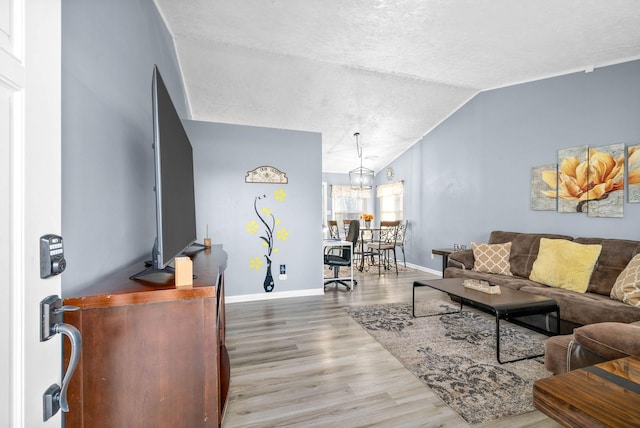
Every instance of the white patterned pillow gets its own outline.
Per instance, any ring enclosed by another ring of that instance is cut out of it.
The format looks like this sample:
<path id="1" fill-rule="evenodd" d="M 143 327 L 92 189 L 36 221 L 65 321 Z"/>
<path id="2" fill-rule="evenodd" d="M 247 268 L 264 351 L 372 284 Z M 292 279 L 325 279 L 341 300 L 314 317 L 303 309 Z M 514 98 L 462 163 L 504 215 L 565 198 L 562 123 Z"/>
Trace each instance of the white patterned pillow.
<path id="1" fill-rule="evenodd" d="M 611 290 L 610 297 L 634 306 L 640 306 L 640 254 L 636 254 L 630 261 L 623 271 L 619 275 Z"/>
<path id="2" fill-rule="evenodd" d="M 472 242 L 472 247 L 474 259 L 474 265 L 473 270 L 475 271 L 500 274 L 512 276 L 510 269 L 510 260 L 511 242 L 499 244 L 481 244 Z"/>

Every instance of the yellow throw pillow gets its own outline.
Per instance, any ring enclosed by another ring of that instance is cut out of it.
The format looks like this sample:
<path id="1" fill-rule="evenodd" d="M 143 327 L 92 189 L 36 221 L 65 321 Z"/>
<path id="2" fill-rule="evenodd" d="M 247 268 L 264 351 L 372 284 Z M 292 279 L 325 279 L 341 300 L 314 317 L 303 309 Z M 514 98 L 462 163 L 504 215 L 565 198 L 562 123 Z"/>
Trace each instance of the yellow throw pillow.
<path id="1" fill-rule="evenodd" d="M 555 239 L 541 238 L 539 250 L 537 258 L 534 262 L 529 279 L 553 287 L 557 287 L 581 293 L 586 292 L 589 284 L 590 278 L 602 248 L 600 244 L 581 244 L 562 239 Z"/>
<path id="2" fill-rule="evenodd" d="M 500 244 L 482 244 L 471 242 L 474 258 L 474 265 L 473 270 L 475 271 L 493 273 L 512 276 L 510 269 L 510 260 L 511 242 Z"/>
<path id="3" fill-rule="evenodd" d="M 631 260 L 625 268 L 619 275 L 616 280 L 610 294 L 611 298 L 621 301 L 634 306 L 640 306 L 640 254 L 636 254 Z"/>

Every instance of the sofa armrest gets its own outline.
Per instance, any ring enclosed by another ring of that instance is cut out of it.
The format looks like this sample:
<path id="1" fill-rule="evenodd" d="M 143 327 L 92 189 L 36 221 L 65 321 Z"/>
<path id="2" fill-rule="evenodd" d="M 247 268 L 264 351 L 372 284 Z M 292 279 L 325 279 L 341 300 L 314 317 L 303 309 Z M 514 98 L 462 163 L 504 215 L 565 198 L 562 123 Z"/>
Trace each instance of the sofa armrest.
<path id="1" fill-rule="evenodd" d="M 447 267 L 455 267 L 463 269 L 473 269 L 474 263 L 473 251 L 470 249 L 462 250 L 451 253 L 448 257 Z"/>
<path id="2" fill-rule="evenodd" d="M 611 360 L 636 355 L 640 355 L 640 326 L 636 325 L 614 322 L 603 322 L 584 326 L 574 329 L 574 341 L 583 347 L 595 354 L 601 356 L 606 360 Z"/>
<path id="3" fill-rule="evenodd" d="M 608 359 L 600 355 L 581 345 L 574 340 L 572 340 L 569 345 L 566 357 L 566 371 L 569 371 L 590 366 L 607 361 Z"/>

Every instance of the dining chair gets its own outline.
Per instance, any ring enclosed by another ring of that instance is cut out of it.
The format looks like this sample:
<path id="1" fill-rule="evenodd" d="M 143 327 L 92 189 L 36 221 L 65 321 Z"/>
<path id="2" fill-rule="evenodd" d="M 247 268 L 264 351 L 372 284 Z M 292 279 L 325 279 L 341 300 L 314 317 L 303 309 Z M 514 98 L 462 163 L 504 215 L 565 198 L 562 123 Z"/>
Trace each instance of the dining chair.
<path id="1" fill-rule="evenodd" d="M 354 251 L 351 250 L 356 248 L 356 247 L 359 236 L 359 222 L 355 221 L 350 224 L 346 239 L 353 244 L 349 246 L 334 247 L 340 249 L 340 253 L 336 254 L 332 253 L 324 255 L 324 264 L 329 266 L 334 272 L 334 277 L 330 279 L 325 280 L 324 285 L 325 290 L 328 284 L 333 283 L 346 286 L 347 290 L 351 290 L 351 284 L 346 282 L 344 279 L 340 279 L 339 272 L 340 267 L 351 267 L 354 260 Z M 357 285 L 357 281 L 351 277 L 354 286 Z"/>
<path id="2" fill-rule="evenodd" d="M 328 226 L 329 233 L 329 237 L 335 239 L 340 239 L 340 232 L 337 221 L 333 220 L 329 220 L 327 224 Z"/>
<path id="3" fill-rule="evenodd" d="M 402 251 L 404 267 L 406 268 L 406 259 L 404 246 L 406 234 L 408 227 L 408 220 L 404 220 L 406 221 L 400 223 L 398 227 L 398 231 L 396 239 L 396 247 L 400 247 L 401 251 Z"/>
<path id="4" fill-rule="evenodd" d="M 344 219 L 343 221 L 343 225 L 345 236 L 348 232 L 349 228 L 349 226 L 352 221 L 351 219 Z"/>
<path id="5" fill-rule="evenodd" d="M 396 251 L 395 251 L 397 239 L 398 229 L 401 222 L 398 219 L 393 221 L 383 221 L 380 223 L 380 227 L 375 239 L 367 245 L 368 251 L 370 251 L 373 260 L 377 255 L 378 273 L 381 274 L 381 269 L 384 263 L 385 270 L 391 269 L 390 262 L 390 254 L 392 251 L 396 273 L 398 274 Z"/>

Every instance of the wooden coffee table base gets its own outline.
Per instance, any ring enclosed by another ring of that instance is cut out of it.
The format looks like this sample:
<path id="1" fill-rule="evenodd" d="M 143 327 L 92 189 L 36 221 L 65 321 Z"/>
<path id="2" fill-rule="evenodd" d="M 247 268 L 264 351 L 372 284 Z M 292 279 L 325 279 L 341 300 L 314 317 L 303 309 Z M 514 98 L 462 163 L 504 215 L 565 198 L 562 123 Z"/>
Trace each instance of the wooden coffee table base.
<path id="1" fill-rule="evenodd" d="M 640 357 L 628 357 L 565 373 L 536 381 L 533 386 L 534 406 L 566 427 L 640 427 Z"/>

